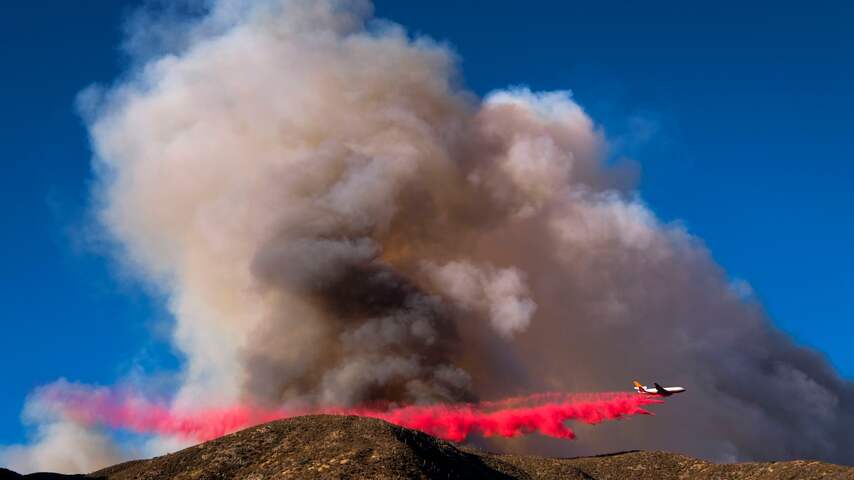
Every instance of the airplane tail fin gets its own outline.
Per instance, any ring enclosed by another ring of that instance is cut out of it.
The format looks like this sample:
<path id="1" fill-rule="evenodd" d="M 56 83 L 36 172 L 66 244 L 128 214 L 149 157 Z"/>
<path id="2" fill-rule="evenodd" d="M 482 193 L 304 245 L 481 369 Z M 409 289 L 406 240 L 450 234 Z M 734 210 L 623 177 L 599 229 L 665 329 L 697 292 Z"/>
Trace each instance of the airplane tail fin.
<path id="1" fill-rule="evenodd" d="M 637 380 L 633 381 L 634 387 L 640 392 L 646 391 L 644 390 L 642 383 L 641 385 Z"/>

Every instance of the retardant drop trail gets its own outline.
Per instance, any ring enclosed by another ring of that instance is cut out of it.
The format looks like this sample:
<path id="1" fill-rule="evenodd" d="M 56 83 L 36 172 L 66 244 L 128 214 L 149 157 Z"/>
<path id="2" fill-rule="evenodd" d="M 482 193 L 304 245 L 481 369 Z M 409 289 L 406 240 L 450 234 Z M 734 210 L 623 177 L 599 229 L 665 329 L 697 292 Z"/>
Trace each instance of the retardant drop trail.
<path id="1" fill-rule="evenodd" d="M 44 392 L 42 399 L 48 407 L 85 423 L 140 433 L 173 436 L 200 441 L 210 440 L 244 428 L 274 420 L 302 415 L 321 414 L 355 415 L 380 419 L 402 426 L 422 431 L 443 439 L 460 442 L 475 433 L 488 437 L 514 437 L 535 433 L 567 440 L 575 438 L 575 433 L 565 422 L 576 421 L 591 424 L 642 414 L 651 415 L 645 406 L 663 402 L 655 398 L 620 392 L 578 394 L 546 393 L 481 403 L 417 405 L 383 409 L 371 408 L 344 408 L 266 409 L 244 405 L 192 411 L 182 411 L 138 397 L 102 389 L 54 389 Z"/>

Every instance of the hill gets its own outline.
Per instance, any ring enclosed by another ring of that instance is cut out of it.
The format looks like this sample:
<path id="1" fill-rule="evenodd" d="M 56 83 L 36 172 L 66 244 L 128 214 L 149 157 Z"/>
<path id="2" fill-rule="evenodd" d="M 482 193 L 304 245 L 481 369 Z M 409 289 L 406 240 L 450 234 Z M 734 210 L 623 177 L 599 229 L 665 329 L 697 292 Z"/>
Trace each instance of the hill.
<path id="1" fill-rule="evenodd" d="M 726 464 L 720 465 L 673 453 L 637 451 L 591 457 L 559 458 L 492 454 L 457 446 L 422 433 L 373 419 L 348 416 L 321 416 L 300 417 L 273 422 L 248 429 L 164 456 L 120 464 L 92 473 L 89 477 L 109 480 L 222 479 L 240 478 L 250 480 L 300 478 L 365 478 L 388 479 L 412 478 L 462 479 L 473 478 L 506 479 L 682 479 L 687 478 L 710 479 L 854 479 L 854 468 L 813 461 Z"/>

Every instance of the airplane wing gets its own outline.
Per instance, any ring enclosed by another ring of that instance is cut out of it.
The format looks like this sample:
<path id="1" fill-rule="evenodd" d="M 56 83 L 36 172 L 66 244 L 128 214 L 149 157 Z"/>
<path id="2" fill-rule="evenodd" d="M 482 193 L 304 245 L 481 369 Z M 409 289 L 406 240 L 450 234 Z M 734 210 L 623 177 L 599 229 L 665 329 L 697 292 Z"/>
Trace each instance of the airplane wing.
<path id="1" fill-rule="evenodd" d="M 665 395 L 669 393 L 667 390 L 662 387 L 657 383 L 654 383 L 654 385 L 658 393 L 663 394 Z"/>

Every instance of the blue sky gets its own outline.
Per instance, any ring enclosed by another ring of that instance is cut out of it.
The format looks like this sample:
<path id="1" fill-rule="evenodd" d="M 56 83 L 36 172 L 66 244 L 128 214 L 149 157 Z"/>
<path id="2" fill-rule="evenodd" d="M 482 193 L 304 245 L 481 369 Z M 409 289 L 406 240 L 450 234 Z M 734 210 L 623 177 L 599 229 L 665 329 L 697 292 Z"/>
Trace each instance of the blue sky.
<path id="1" fill-rule="evenodd" d="M 379 0 L 376 15 L 402 23 L 413 32 L 449 42 L 459 54 L 467 86 L 479 94 L 504 86 L 524 84 L 536 90 L 568 89 L 615 142 L 615 156 L 629 156 L 639 164 L 641 195 L 658 215 L 669 221 L 679 220 L 704 241 L 730 275 L 750 282 L 775 323 L 801 342 L 823 351 L 847 378 L 854 378 L 854 279 L 854 224 L 851 209 L 854 205 L 854 37 L 849 31 L 854 9 L 848 2 L 719 2 L 704 8 L 681 2 L 592 2 L 526 1 L 465 1 L 406 2 Z M 0 254 L 5 274 L 0 277 L 3 334 L 0 339 L 3 388 L 0 397 L 0 445 L 20 441 L 24 434 L 18 415 L 30 390 L 59 377 L 90 383 L 110 384 L 134 369 L 171 369 L 177 364 L 158 329 L 166 316 L 158 302 L 127 278 L 86 241 L 88 190 L 91 180 L 88 139 L 74 108 L 75 94 L 93 82 L 110 83 L 127 62 L 120 49 L 122 23 L 135 1 L 7 2 L 0 7 L 5 22 L 0 34 L 0 98 L 5 111 L 0 118 L 5 173 L 1 178 Z"/>

